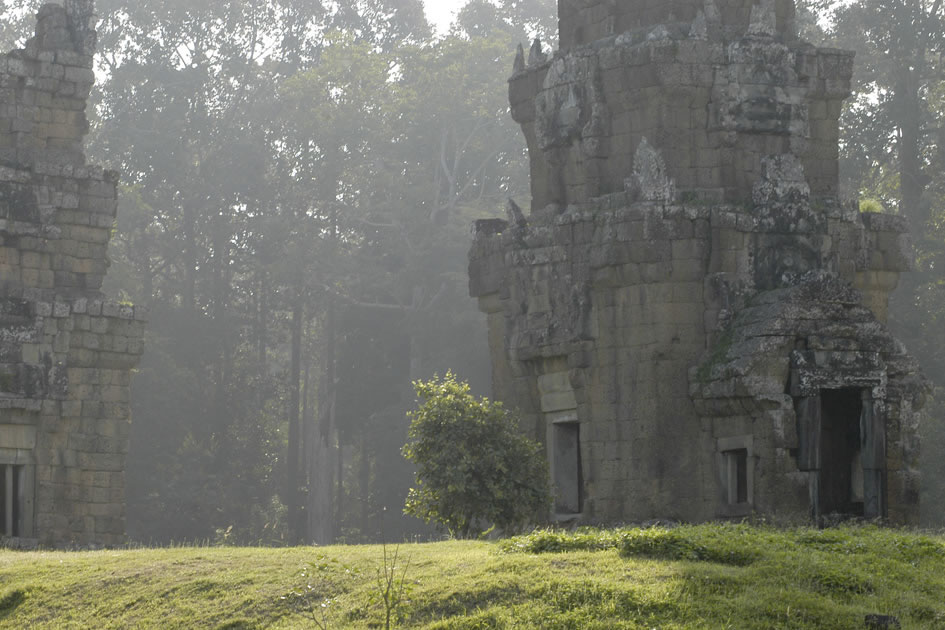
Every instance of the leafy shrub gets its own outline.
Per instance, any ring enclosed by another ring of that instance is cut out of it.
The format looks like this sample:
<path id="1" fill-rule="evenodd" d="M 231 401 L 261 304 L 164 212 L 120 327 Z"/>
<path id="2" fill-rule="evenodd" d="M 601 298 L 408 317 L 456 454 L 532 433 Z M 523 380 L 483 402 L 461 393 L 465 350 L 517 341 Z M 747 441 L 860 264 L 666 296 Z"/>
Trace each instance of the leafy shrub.
<path id="1" fill-rule="evenodd" d="M 542 517 L 550 505 L 550 495 L 548 467 L 540 445 L 518 433 L 516 419 L 497 402 L 473 397 L 466 382 L 457 382 L 452 372 L 443 379 L 435 377 L 428 382 L 416 381 L 414 385 L 420 404 L 416 410 L 408 414 L 411 419 L 408 442 L 403 449 L 404 456 L 416 465 L 416 487 L 410 489 L 404 512 L 442 525 L 454 536 L 465 538 L 480 534 L 488 527 L 496 527 L 505 532 L 516 531 L 530 521 Z"/>
<path id="2" fill-rule="evenodd" d="M 872 198 L 868 198 L 860 201 L 859 204 L 859 211 L 862 213 L 885 213 L 885 208 L 880 200 Z"/>

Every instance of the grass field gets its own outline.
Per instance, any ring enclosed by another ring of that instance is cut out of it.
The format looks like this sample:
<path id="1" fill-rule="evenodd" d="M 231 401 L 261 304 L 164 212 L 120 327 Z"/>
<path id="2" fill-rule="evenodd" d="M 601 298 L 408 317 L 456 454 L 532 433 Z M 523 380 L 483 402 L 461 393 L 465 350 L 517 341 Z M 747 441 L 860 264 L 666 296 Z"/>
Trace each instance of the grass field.
<path id="1" fill-rule="evenodd" d="M 87 552 L 0 552 L 0 628 L 383 628 L 389 610 L 393 627 L 437 629 L 511 628 L 732 628 L 741 629 L 798 628 L 861 629 L 867 614 L 896 615 L 904 628 L 945 629 L 945 541 L 943 537 L 865 526 L 823 530 L 801 529 L 782 530 L 744 525 L 707 525 L 662 529 L 582 530 L 576 533 L 539 532 L 499 542 L 449 542 L 392 547 L 364 546 L 276 549 L 244 548 L 185 548 Z M 385 550 L 388 567 L 396 565 L 387 605 L 384 597 Z"/>

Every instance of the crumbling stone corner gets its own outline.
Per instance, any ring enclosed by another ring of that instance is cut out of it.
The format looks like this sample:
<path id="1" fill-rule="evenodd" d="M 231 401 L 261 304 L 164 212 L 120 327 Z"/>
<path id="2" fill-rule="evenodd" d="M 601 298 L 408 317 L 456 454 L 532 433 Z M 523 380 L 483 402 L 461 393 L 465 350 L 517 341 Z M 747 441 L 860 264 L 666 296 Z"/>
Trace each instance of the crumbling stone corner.
<path id="1" fill-rule="evenodd" d="M 3 486 L 0 535 L 8 544 L 117 545 L 125 541 L 125 459 L 129 437 L 131 372 L 141 358 L 147 309 L 106 299 L 100 291 L 108 265 L 107 248 L 116 217 L 118 174 L 86 163 L 83 144 L 89 127 L 85 111 L 94 80 L 93 59 L 96 41 L 92 0 L 66 0 L 64 4 L 46 4 L 38 12 L 35 36 L 23 48 L 0 56 L 0 343 L 0 482 Z"/>

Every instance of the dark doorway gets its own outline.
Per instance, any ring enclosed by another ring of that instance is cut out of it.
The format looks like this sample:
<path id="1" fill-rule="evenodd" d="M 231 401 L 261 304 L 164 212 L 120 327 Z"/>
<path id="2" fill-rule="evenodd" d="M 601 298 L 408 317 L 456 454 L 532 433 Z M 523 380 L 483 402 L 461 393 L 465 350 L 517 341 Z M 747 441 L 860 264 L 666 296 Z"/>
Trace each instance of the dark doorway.
<path id="1" fill-rule="evenodd" d="M 861 418 L 863 407 L 861 389 L 840 389 L 836 390 L 821 390 L 820 470 L 819 491 L 819 513 L 824 516 L 834 514 L 853 516 L 864 516 L 864 488 L 863 465 L 861 455 Z"/>
<path id="2" fill-rule="evenodd" d="M 582 487 L 580 450 L 580 425 L 576 422 L 564 422 L 553 424 L 553 478 L 556 492 L 555 503 L 555 513 L 560 514 L 579 514 L 582 508 L 581 485 Z"/>
<path id="3" fill-rule="evenodd" d="M 10 465 L 0 465 L 0 535 L 16 537 L 21 535 L 20 529 L 21 511 L 21 484 L 22 476 L 21 471 L 22 467 Z"/>

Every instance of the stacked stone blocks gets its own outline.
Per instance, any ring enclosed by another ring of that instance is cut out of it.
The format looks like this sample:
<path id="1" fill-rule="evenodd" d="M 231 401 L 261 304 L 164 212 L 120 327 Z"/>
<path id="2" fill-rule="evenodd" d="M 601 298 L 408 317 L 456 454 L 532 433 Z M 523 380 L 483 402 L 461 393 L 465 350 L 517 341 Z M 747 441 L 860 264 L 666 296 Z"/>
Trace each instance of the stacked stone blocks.
<path id="1" fill-rule="evenodd" d="M 82 145 L 88 128 L 84 109 L 94 80 L 92 56 L 95 44 L 91 3 L 86 0 L 68 0 L 64 5 L 45 5 L 39 12 L 36 33 L 23 49 L 0 56 L 0 287 L 0 472 L 18 482 L 3 498 L 16 516 L 0 526 L 0 534 L 12 543 L 116 545 L 125 541 L 124 473 L 130 417 L 130 377 L 142 354 L 147 309 L 105 299 L 100 290 L 108 266 L 107 249 L 117 210 L 117 174 L 86 163 Z"/>

